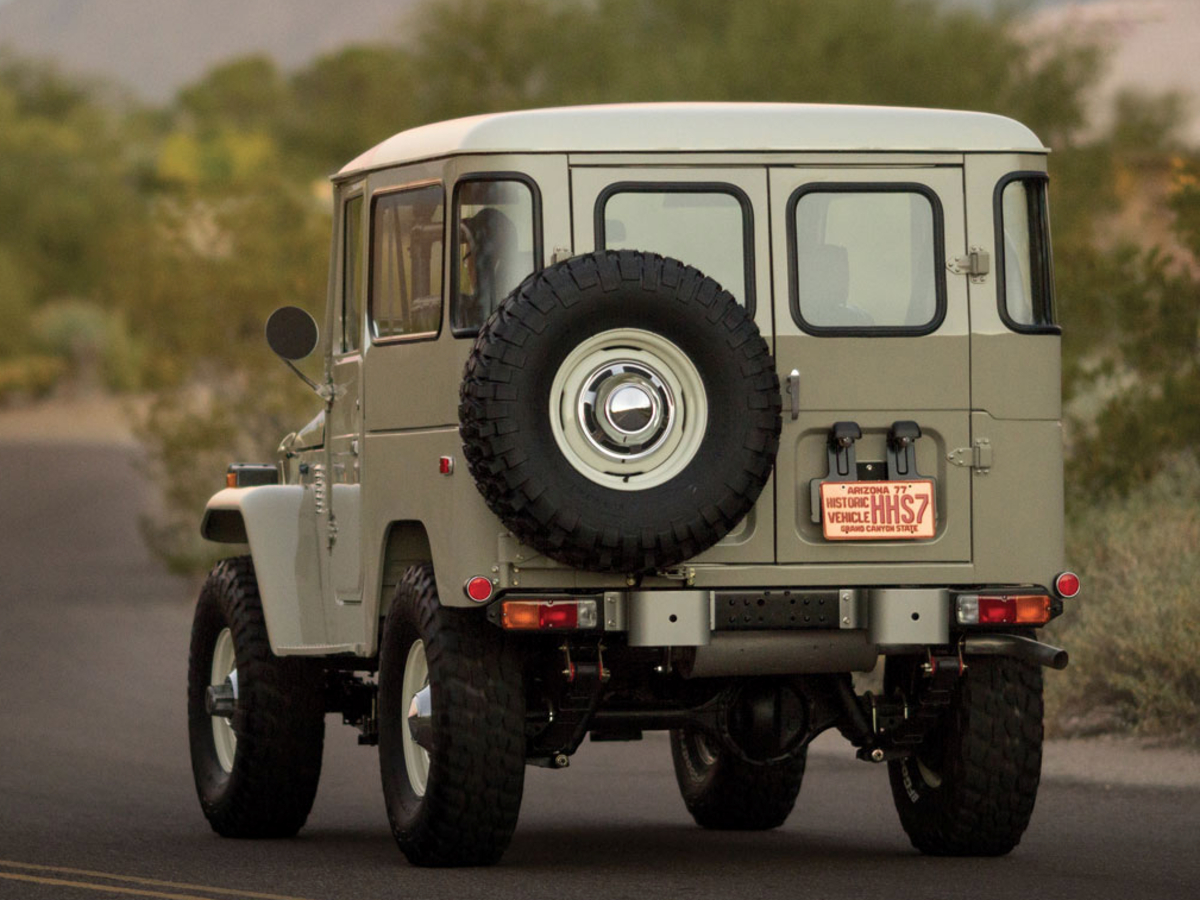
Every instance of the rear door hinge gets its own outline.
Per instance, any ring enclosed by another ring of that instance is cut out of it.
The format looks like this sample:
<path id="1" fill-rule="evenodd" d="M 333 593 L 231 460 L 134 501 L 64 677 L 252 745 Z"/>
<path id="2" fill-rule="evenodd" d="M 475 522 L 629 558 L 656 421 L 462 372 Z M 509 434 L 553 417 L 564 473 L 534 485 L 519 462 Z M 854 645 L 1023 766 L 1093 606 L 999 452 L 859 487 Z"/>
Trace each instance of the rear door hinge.
<path id="1" fill-rule="evenodd" d="M 977 469 L 981 474 L 986 474 L 993 464 L 993 448 L 988 439 L 978 439 L 969 447 L 955 449 L 947 454 L 947 460 L 953 465 L 961 467 Z"/>
<path id="2" fill-rule="evenodd" d="M 958 257 L 947 262 L 947 268 L 954 274 L 966 274 L 972 283 L 982 283 L 990 271 L 990 255 L 985 249 L 975 246 L 971 246 L 966 256 Z"/>

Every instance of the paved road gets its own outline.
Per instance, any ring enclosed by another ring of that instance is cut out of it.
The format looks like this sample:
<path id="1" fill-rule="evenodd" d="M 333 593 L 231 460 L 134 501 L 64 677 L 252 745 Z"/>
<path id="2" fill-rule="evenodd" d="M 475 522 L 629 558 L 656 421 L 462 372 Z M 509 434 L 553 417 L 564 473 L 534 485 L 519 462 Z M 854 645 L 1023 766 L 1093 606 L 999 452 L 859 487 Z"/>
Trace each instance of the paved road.
<path id="1" fill-rule="evenodd" d="M 783 829 L 763 835 L 705 833 L 692 825 L 676 792 L 666 742 L 660 738 L 629 745 L 586 745 L 566 772 L 530 771 L 519 833 L 501 867 L 485 870 L 433 871 L 409 868 L 388 834 L 373 750 L 356 746 L 351 731 L 331 725 L 323 782 L 309 824 L 297 840 L 256 842 L 222 840 L 209 831 L 195 800 L 187 756 L 184 693 L 192 585 L 164 574 L 142 551 L 134 522 L 146 496 L 128 450 L 110 446 L 0 445 L 0 832 L 0 898 L 174 897 L 212 900 L 270 895 L 321 900 L 408 897 L 663 897 L 920 897 L 1176 898 L 1200 895 L 1200 789 L 1110 787 L 1052 780 L 1044 784 L 1032 827 L 1015 853 L 999 860 L 934 860 L 913 853 L 896 822 L 883 769 L 825 754 L 814 755 L 798 809 Z"/>

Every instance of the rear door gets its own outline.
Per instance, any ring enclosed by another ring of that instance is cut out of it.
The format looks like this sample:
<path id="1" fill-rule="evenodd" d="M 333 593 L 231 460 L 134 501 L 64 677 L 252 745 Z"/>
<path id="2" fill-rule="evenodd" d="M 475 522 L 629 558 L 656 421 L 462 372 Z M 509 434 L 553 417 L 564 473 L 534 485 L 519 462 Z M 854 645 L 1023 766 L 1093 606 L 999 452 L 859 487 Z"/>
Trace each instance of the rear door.
<path id="1" fill-rule="evenodd" d="M 573 227 L 576 254 L 602 249 L 633 249 L 657 252 L 694 266 L 716 280 L 749 310 L 764 338 L 771 343 L 773 315 L 770 282 L 770 248 L 765 217 L 768 190 L 766 169 L 760 166 L 686 167 L 650 166 L 591 166 L 576 164 L 571 167 Z M 774 489 L 769 481 L 752 511 L 717 545 L 694 559 L 699 562 L 770 563 L 774 555 Z"/>
<path id="2" fill-rule="evenodd" d="M 837 563 L 969 562 L 971 558 L 970 393 L 970 333 L 966 277 L 947 268 L 966 253 L 963 174 L 960 166 L 884 168 L 772 168 L 769 173 L 777 366 L 783 391 L 783 429 L 777 465 L 777 560 L 789 563 Z M 921 430 L 909 463 L 902 448 L 909 421 Z M 889 467 L 889 443 L 895 448 Z"/>

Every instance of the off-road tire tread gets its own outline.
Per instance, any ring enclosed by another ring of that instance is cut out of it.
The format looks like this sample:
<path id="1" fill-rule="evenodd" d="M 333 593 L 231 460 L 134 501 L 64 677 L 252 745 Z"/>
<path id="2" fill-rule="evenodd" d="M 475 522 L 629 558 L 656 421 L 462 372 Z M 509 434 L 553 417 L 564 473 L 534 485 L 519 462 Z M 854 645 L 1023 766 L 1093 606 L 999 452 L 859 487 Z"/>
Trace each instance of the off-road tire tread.
<path id="1" fill-rule="evenodd" d="M 755 765 L 738 758 L 726 749 L 718 749 L 716 761 L 709 772 L 698 772 L 684 744 L 684 730 L 676 729 L 670 733 L 671 748 L 677 781 L 686 806 L 696 823 L 707 830 L 769 831 L 782 825 L 793 810 L 801 788 L 806 764 L 807 748 L 802 748 L 788 760 L 766 765 Z"/>
<path id="2" fill-rule="evenodd" d="M 324 672 L 315 660 L 276 656 L 271 650 L 252 558 L 244 556 L 219 561 L 205 581 L 197 607 L 189 659 L 189 728 L 196 785 L 202 808 L 214 831 L 228 838 L 273 838 L 294 836 L 306 822 L 314 801 L 320 777 L 325 725 Z M 232 773 L 214 783 L 206 766 L 219 768 L 212 743 L 211 721 L 204 709 L 204 693 L 210 679 L 212 650 L 222 626 L 232 629 L 239 677 L 239 699 L 232 722 L 238 741 Z M 214 629 L 214 616 L 224 621 Z"/>
<path id="3" fill-rule="evenodd" d="M 380 760 L 389 820 L 394 838 L 412 864 L 433 867 L 491 865 L 498 861 L 511 841 L 517 823 L 523 791 L 525 764 L 523 681 L 518 651 L 502 632 L 487 623 L 481 611 L 441 607 L 431 566 L 411 566 L 402 578 L 384 624 L 381 648 Z M 434 742 L 426 791 L 416 815 L 406 815 L 396 800 L 396 791 L 407 789 L 402 738 L 394 726 L 408 727 L 406 718 L 388 716 L 393 696 L 384 696 L 393 683 L 398 697 L 410 641 L 403 638 L 410 628 L 424 641 L 431 683 L 434 687 Z M 402 765 L 389 764 L 394 755 Z"/>
<path id="4" fill-rule="evenodd" d="M 920 781 L 922 803 L 911 801 L 904 783 L 904 759 L 889 762 L 889 779 L 902 826 L 916 849 L 931 856 L 998 856 L 1010 852 L 1019 842 L 1031 819 L 1040 778 L 1043 737 L 1042 671 L 1038 665 L 1006 657 L 970 658 L 946 736 L 947 759 L 941 788 L 931 790 Z M 909 779 L 921 777 L 914 770 Z M 958 747 L 957 759 L 949 758 Z"/>
<path id="5" fill-rule="evenodd" d="M 728 291 L 693 267 L 651 252 L 599 251 L 565 260 L 528 277 L 503 301 L 482 328 L 471 351 L 460 390 L 460 433 L 468 466 L 488 506 L 522 542 L 569 566 L 597 571 L 638 572 L 674 565 L 711 547 L 737 525 L 753 507 L 771 473 L 779 443 L 781 398 L 774 361 L 750 314 Z M 600 291 L 613 296 L 631 288 L 643 292 L 637 302 L 676 303 L 679 316 L 702 317 L 723 334 L 728 351 L 736 356 L 744 387 L 746 438 L 729 473 L 722 476 L 723 495 L 698 505 L 668 527 L 648 528 L 636 520 L 623 530 L 594 528 L 569 494 L 550 491 L 543 461 L 532 457 L 521 443 L 511 416 L 518 405 L 533 402 L 513 388 L 514 373 L 529 366 L 539 337 L 553 317 L 568 316 L 577 302 Z"/>

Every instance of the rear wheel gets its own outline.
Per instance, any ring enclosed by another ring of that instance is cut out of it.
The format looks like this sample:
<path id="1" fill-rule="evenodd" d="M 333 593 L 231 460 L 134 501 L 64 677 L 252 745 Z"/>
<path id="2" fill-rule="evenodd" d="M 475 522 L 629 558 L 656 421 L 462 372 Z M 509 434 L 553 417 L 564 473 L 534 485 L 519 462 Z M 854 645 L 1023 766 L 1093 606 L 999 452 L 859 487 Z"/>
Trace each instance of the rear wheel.
<path id="1" fill-rule="evenodd" d="M 197 604 L 192 631 L 188 691 L 189 738 L 195 785 L 205 815 L 216 832 L 226 837 L 282 837 L 297 834 L 309 815 L 319 781 L 324 739 L 323 671 L 313 660 L 275 657 L 270 648 L 252 560 L 248 556 L 221 561 L 208 576 Z"/>
<path id="2" fill-rule="evenodd" d="M 1039 782 L 1043 736 L 1042 672 L 1037 665 L 1005 657 L 971 658 L 952 704 L 912 756 L 888 762 L 893 797 L 903 828 L 916 848 L 929 855 L 994 856 L 1006 854 L 1018 844 L 1032 816 Z M 920 660 L 908 657 L 890 657 L 885 672 L 885 690 L 889 695 L 898 691 L 913 699 L 921 688 Z"/>
<path id="3" fill-rule="evenodd" d="M 671 731 L 670 739 L 676 776 L 684 802 L 697 824 L 705 828 L 720 830 L 768 830 L 782 825 L 793 809 L 801 787 L 806 761 L 806 748 L 802 748 L 783 761 L 766 764 L 754 764 L 739 758 L 716 739 L 700 729 L 688 727 Z"/>
<path id="4" fill-rule="evenodd" d="M 405 572 L 385 622 L 381 641 L 379 679 L 379 752 L 384 795 L 394 838 L 411 863 L 424 866 L 488 865 L 497 862 L 509 844 L 517 822 L 522 795 L 525 764 L 523 684 L 519 657 L 500 632 L 485 621 L 482 611 L 442 608 L 430 566 L 415 566 Z"/>

